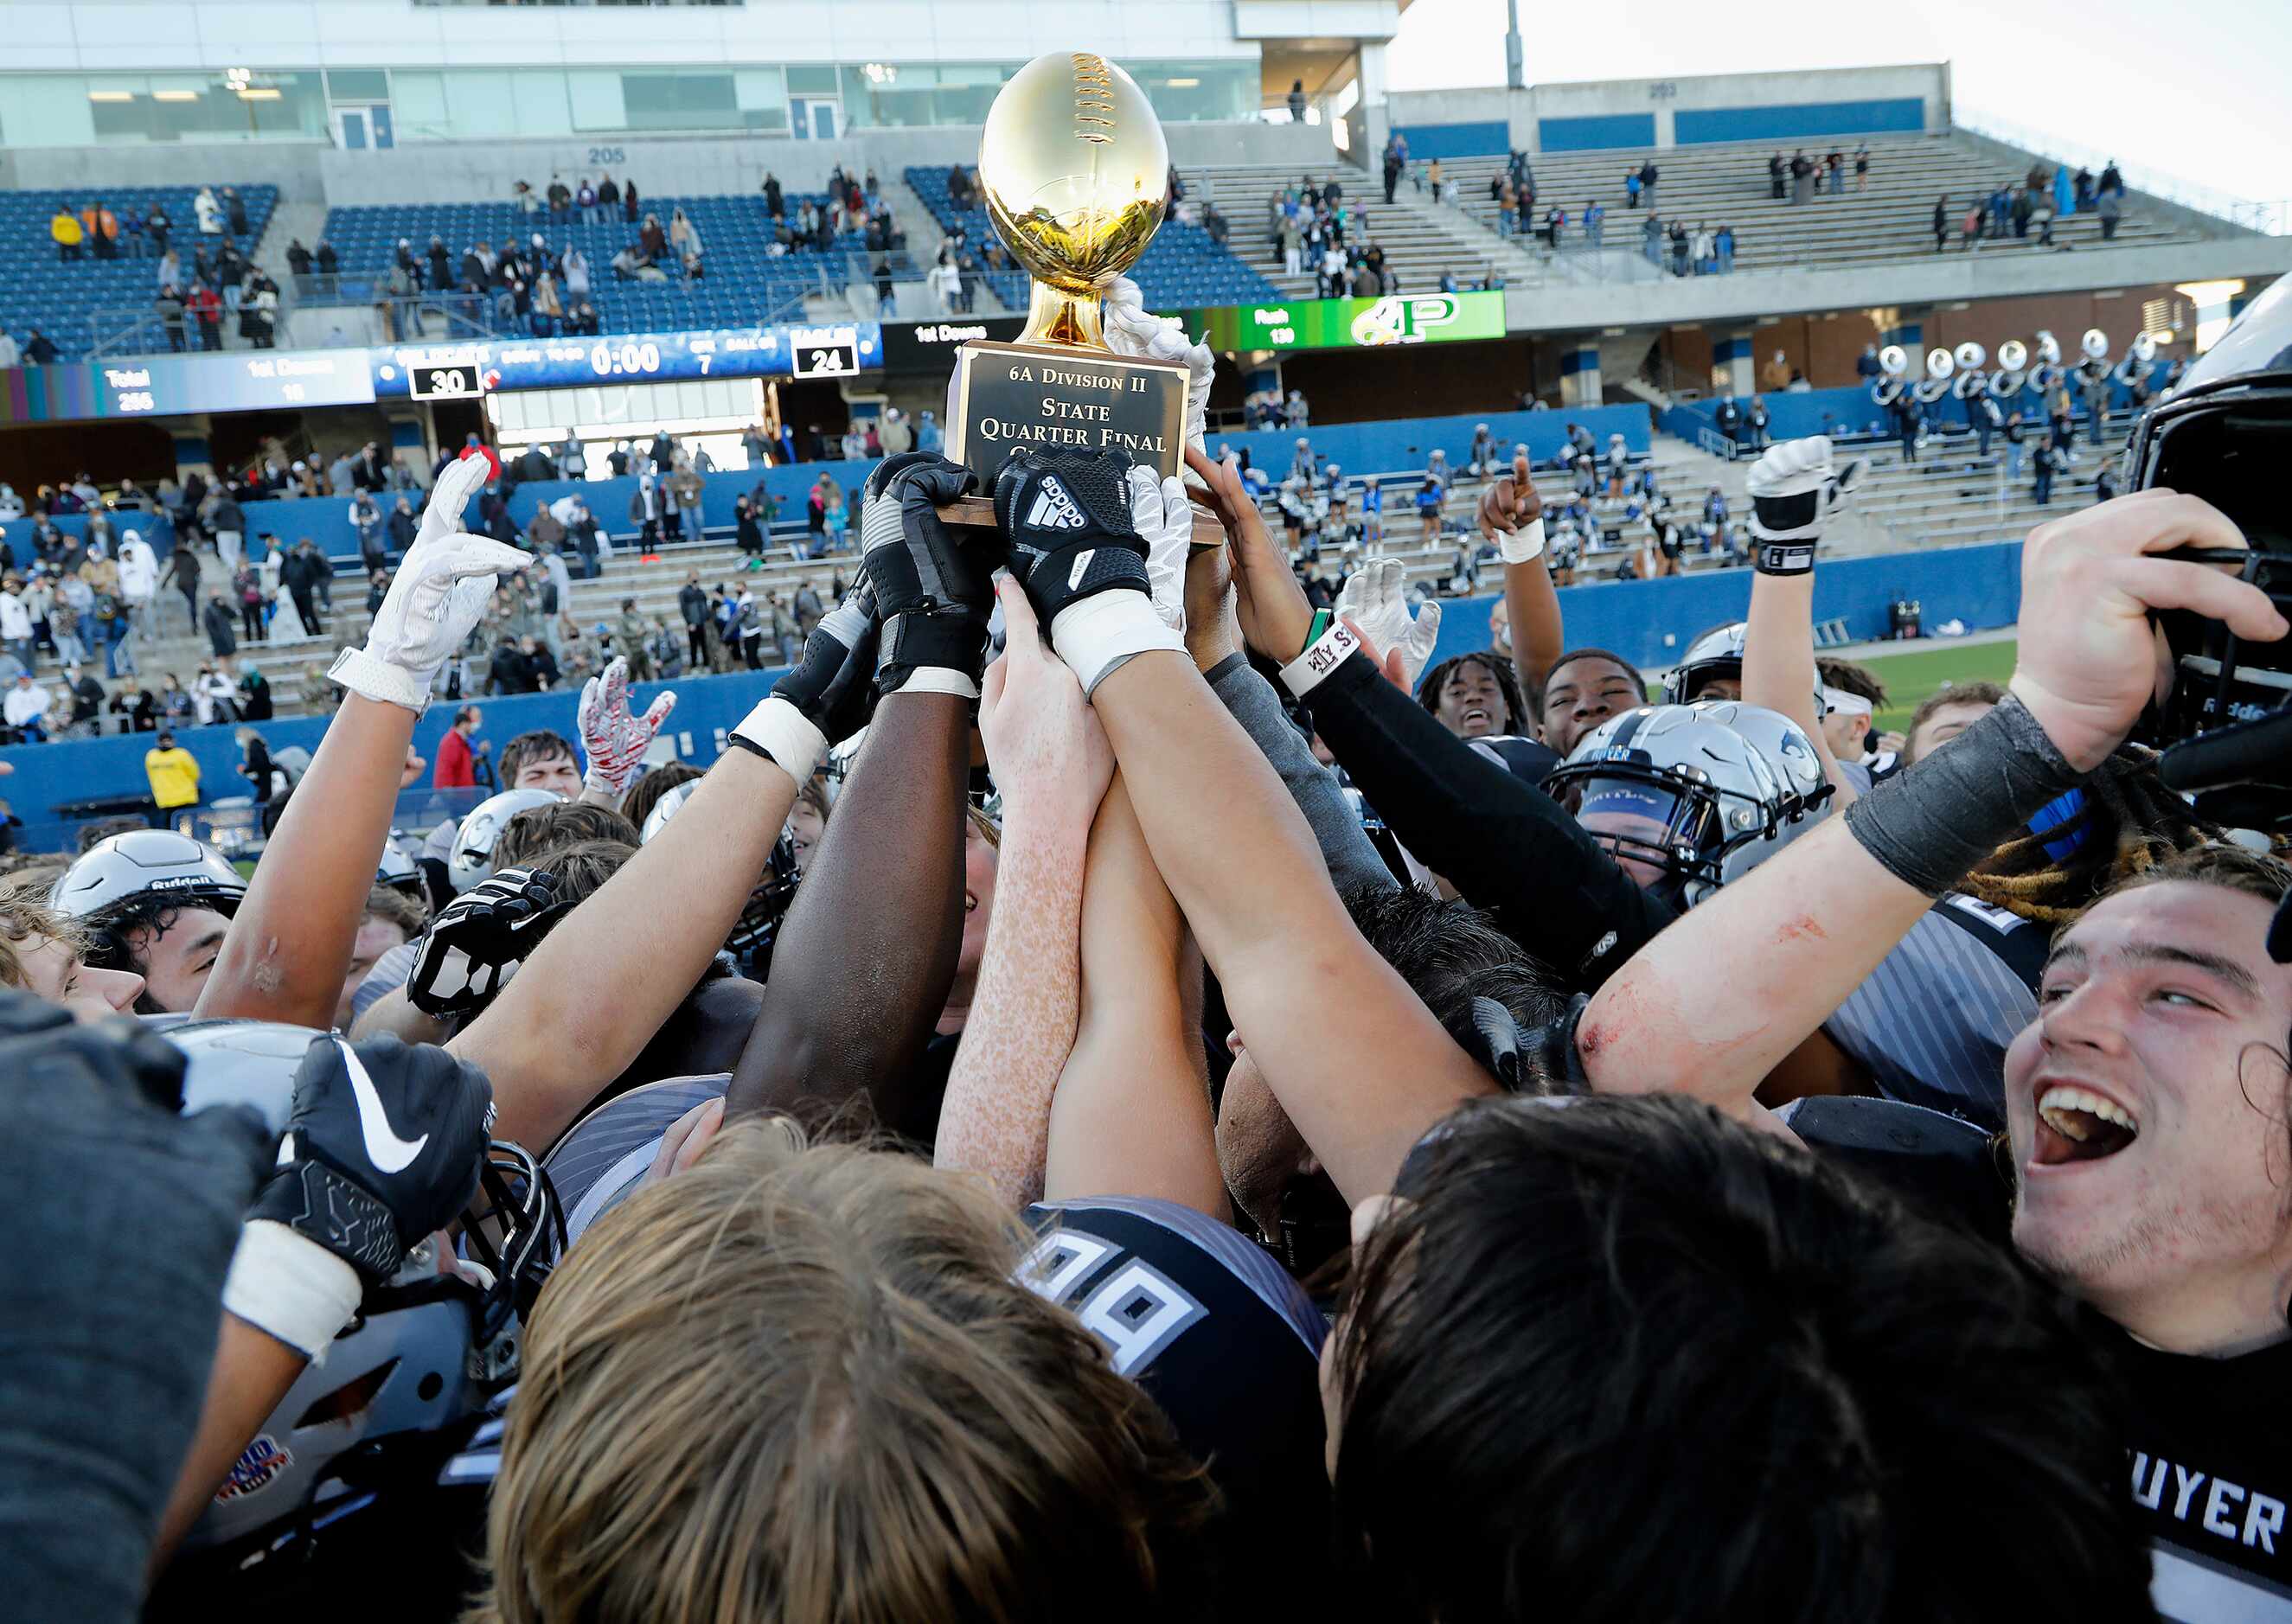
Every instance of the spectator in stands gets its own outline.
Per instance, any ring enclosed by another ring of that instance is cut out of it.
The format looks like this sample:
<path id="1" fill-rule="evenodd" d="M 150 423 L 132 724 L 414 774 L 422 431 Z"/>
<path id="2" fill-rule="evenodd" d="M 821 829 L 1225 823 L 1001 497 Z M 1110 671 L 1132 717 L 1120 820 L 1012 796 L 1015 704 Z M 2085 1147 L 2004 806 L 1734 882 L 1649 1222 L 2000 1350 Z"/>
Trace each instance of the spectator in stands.
<path id="1" fill-rule="evenodd" d="M 1691 238 L 1683 223 L 1675 219 L 1670 223 L 1669 233 L 1673 274 L 1676 277 L 1683 277 L 1688 274 L 1691 247 Z"/>
<path id="2" fill-rule="evenodd" d="M 0 703 L 0 719 L 4 719 L 11 740 L 19 743 L 39 743 L 46 741 L 46 720 L 52 700 L 46 687 L 36 684 L 29 671 L 20 670 Z"/>
<path id="3" fill-rule="evenodd" d="M 478 705 L 464 705 L 455 711 L 448 730 L 440 740 L 432 776 L 433 788 L 471 788 L 476 785 L 475 763 L 477 757 L 490 748 L 485 744 L 473 744 L 473 736 L 482 726 L 482 711 Z"/>
<path id="4" fill-rule="evenodd" d="M 2095 205 L 2100 221 L 2102 241 L 2113 241 L 2121 222 L 2122 213 L 2123 189 L 2120 181 L 2118 185 L 2108 187 L 2100 192 Z M 2104 173 L 2104 179 L 2116 173 L 2113 165 Z"/>
<path id="5" fill-rule="evenodd" d="M 1301 79 L 1293 80 L 1293 85 L 1286 99 L 1290 122 L 1294 124 L 1303 124 L 1306 120 L 1307 100 L 1303 92 Z"/>
<path id="6" fill-rule="evenodd" d="M 1657 196 L 1659 170 L 1650 157 L 1644 160 L 1638 172 L 1641 187 L 1642 200 L 1651 210 L 1657 206 Z"/>
<path id="7" fill-rule="evenodd" d="M 1627 172 L 1625 178 L 1624 186 L 1627 209 L 1636 210 L 1641 203 L 1642 183 L 1638 171 L 1634 169 Z"/>
<path id="8" fill-rule="evenodd" d="M 185 607 L 187 634 L 196 634 L 198 629 L 198 594 L 202 567 L 197 549 L 188 539 L 179 535 L 176 545 L 171 550 L 166 567 L 162 575 L 162 583 L 174 585 L 182 597 Z"/>
<path id="9" fill-rule="evenodd" d="M 1767 166 L 1771 200 L 1784 200 L 1786 194 L 1785 181 L 1786 165 L 1779 149 L 1771 155 Z"/>
<path id="10" fill-rule="evenodd" d="M 105 710 L 117 720 L 113 730 L 117 732 L 150 732 L 156 728 L 157 705 L 153 695 L 141 688 L 139 679 L 131 673 L 121 679 L 121 685 L 111 695 Z"/>
<path id="11" fill-rule="evenodd" d="M 184 302 L 189 315 L 196 322 L 200 349 L 205 351 L 219 351 L 222 348 L 222 302 L 212 285 L 204 280 L 196 280 Z"/>
<path id="12" fill-rule="evenodd" d="M 82 259 L 85 233 L 80 217 L 67 204 L 60 202 L 50 221 L 51 237 L 56 246 L 60 261 L 68 262 Z"/>
<path id="13" fill-rule="evenodd" d="M 233 607 L 219 588 L 210 592 L 208 599 L 200 617 L 201 625 L 210 642 L 212 651 L 218 655 L 235 651 L 237 645 Z"/>
<path id="14" fill-rule="evenodd" d="M 2031 498 L 2038 506 L 2050 505 L 2053 484 L 2058 474 L 2067 471 L 2070 466 L 2070 454 L 2060 443 L 2049 443 L 2038 448 L 2035 456 L 2035 477 Z"/>
<path id="15" fill-rule="evenodd" d="M 59 362 L 60 355 L 55 346 L 37 326 L 29 329 L 29 335 L 22 346 L 22 361 L 27 366 L 48 366 Z"/>
<path id="16" fill-rule="evenodd" d="M 692 541 L 703 540 L 705 519 L 703 510 L 706 485 L 698 471 L 688 463 L 668 478 L 666 483 L 670 500 L 663 519 L 666 539 L 672 542 L 685 539 L 684 522 L 689 515 Z"/>

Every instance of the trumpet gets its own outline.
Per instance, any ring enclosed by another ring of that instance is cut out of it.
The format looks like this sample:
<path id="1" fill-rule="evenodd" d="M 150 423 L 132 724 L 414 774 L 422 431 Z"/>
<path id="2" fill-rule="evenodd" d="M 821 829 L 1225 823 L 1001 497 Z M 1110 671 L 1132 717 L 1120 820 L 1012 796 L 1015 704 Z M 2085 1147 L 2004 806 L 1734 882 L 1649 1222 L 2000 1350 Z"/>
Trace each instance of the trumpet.
<path id="1" fill-rule="evenodd" d="M 1982 369 L 1987 358 L 1986 349 L 1977 342 L 1966 341 L 1957 347 L 1953 356 L 1957 373 L 1950 391 L 1956 398 L 1965 401 L 1982 392 L 1988 385 Z"/>
<path id="2" fill-rule="evenodd" d="M 2019 339 L 2005 341 L 2000 346 L 1997 356 L 1998 368 L 1989 382 L 1989 391 L 1995 398 L 2006 399 L 2019 392 L 2024 385 L 2029 353 L 2027 346 Z"/>
<path id="3" fill-rule="evenodd" d="M 1927 378 L 1913 387 L 1914 397 L 1922 404 L 1932 405 L 1951 392 L 1951 375 L 1955 368 L 1955 360 L 1950 350 L 1935 346 L 1927 355 L 1925 364 Z"/>
<path id="4" fill-rule="evenodd" d="M 1882 377 L 1870 387 L 1873 402 L 1883 408 L 1891 408 L 1902 392 L 1909 366 L 1909 358 L 1906 350 L 1900 344 L 1889 344 L 1881 350 L 1878 357 Z"/>

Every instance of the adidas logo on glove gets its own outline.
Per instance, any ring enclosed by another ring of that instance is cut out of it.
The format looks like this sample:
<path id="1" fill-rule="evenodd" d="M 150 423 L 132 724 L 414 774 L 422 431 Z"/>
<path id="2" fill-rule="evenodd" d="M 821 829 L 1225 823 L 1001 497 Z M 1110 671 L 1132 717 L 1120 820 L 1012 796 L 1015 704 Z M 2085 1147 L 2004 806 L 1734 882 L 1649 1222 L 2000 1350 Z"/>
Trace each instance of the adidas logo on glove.
<path id="1" fill-rule="evenodd" d="M 1038 486 L 1026 522 L 1029 527 L 1052 530 L 1085 528 L 1088 521 L 1054 475 L 1045 478 Z"/>

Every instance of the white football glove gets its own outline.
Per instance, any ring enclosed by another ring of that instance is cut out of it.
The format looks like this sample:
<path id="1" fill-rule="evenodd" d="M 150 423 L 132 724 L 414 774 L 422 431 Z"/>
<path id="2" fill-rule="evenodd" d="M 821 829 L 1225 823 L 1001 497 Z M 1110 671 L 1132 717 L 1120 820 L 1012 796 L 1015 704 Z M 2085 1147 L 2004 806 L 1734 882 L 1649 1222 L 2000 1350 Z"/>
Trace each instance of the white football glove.
<path id="1" fill-rule="evenodd" d="M 1165 624 L 1175 631 L 1183 631 L 1184 574 L 1191 543 L 1192 511 L 1181 478 L 1158 480 L 1150 469 L 1134 465 L 1128 473 L 1134 527 L 1147 548 L 1146 567 L 1153 606 Z"/>
<path id="2" fill-rule="evenodd" d="M 489 465 L 482 455 L 470 455 L 449 465 L 437 478 L 419 529 L 375 616 L 364 648 L 343 650 L 328 673 L 333 680 L 370 700 L 399 705 L 418 713 L 425 707 L 435 676 L 447 659 L 463 645 L 493 599 L 499 573 L 523 568 L 531 557 L 500 542 L 461 532 L 461 515 L 470 497 L 488 476 Z"/>
<path id="3" fill-rule="evenodd" d="M 636 776 L 652 741 L 677 702 L 674 691 L 661 693 L 641 718 L 633 714 L 628 704 L 628 661 L 617 655 L 601 676 L 590 678 L 585 685 L 577 713 L 578 729 L 587 762 L 583 788 L 618 800 Z"/>
<path id="4" fill-rule="evenodd" d="M 1430 600 L 1412 617 L 1407 597 L 1407 567 L 1399 559 L 1381 558 L 1366 562 L 1345 583 L 1337 599 L 1335 613 L 1340 621 L 1350 621 L 1368 642 L 1384 656 L 1400 651 L 1403 677 L 1412 693 L 1435 645 L 1442 612 L 1439 601 Z"/>
<path id="5" fill-rule="evenodd" d="M 1763 574 L 1803 574 L 1813 568 L 1814 550 L 1825 520 L 1852 488 L 1864 465 L 1860 460 L 1834 470 L 1831 440 L 1825 435 L 1776 443 L 1748 470 L 1745 486 L 1754 505 L 1750 533 L 1761 543 L 1755 562 Z"/>
<path id="6" fill-rule="evenodd" d="M 1108 348 L 1118 354 L 1184 363 L 1190 371 L 1184 422 L 1184 439 L 1195 451 L 1204 451 L 1206 410 L 1215 369 L 1215 357 L 1207 343 L 1189 343 L 1177 319 L 1156 317 L 1145 311 L 1142 289 L 1127 277 L 1116 277 L 1104 293 L 1103 334 Z"/>

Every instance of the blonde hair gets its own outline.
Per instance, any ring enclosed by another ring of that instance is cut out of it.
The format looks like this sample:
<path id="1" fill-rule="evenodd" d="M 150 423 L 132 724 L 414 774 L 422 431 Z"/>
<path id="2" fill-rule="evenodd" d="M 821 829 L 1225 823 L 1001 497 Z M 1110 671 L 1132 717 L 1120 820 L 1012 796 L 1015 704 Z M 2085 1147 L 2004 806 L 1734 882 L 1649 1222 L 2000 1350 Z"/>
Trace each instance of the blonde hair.
<path id="1" fill-rule="evenodd" d="M 800 1130 L 778 1118 L 731 1124 L 689 1171 L 642 1191 L 595 1223 L 553 1277 L 532 1319 L 488 1519 L 489 1588 L 471 1618 L 484 1624 L 892 1624 L 948 1618 L 1025 1624 L 1093 1614 L 1140 1620 L 1200 1613 L 1212 1490 L 1160 1414 L 1075 1319 L 1011 1278 L 1031 1236 L 981 1186 L 903 1155 L 851 1146 L 806 1147 Z"/>
<path id="2" fill-rule="evenodd" d="M 12 882 L 0 885 L 0 985 L 29 990 L 20 953 L 42 937 L 60 941 L 75 954 L 84 956 L 89 945 L 86 932 L 79 921 L 50 907 L 44 891 Z"/>

